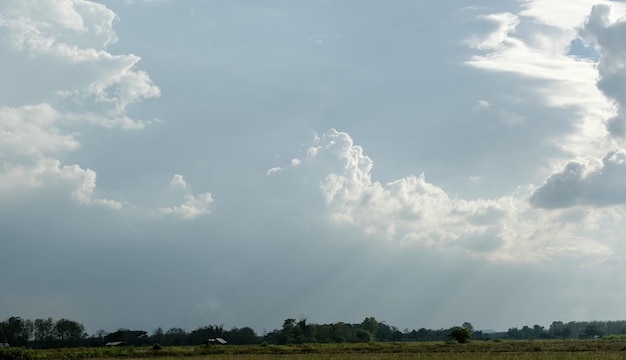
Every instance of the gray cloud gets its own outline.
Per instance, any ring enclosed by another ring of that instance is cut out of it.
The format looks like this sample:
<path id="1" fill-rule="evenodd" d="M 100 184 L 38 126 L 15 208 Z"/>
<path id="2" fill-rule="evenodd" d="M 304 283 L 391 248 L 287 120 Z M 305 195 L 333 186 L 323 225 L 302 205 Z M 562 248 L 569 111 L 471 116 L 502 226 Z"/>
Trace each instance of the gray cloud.
<path id="1" fill-rule="evenodd" d="M 617 205 L 626 203 L 626 184 L 623 180 L 626 175 L 626 151 L 613 151 L 605 156 L 600 167 L 592 168 L 580 162 L 569 162 L 563 170 L 550 176 L 543 185 L 534 192 L 529 199 L 533 206 L 545 208 L 562 208 L 580 205 L 603 206 Z"/>
<path id="2" fill-rule="evenodd" d="M 625 113 L 626 103 L 626 68 L 623 64 L 626 59 L 626 52 L 623 46 L 622 40 L 626 34 L 626 21 L 622 19 L 612 22 L 610 18 L 612 13 L 612 6 L 605 4 L 594 5 L 584 25 L 579 32 L 582 39 L 588 44 L 594 45 L 596 50 L 601 56 L 598 64 L 599 78 L 597 85 L 600 90 L 609 97 L 615 100 L 619 106 L 617 115 L 607 120 L 607 130 L 614 136 L 622 138 L 626 137 L 626 117 Z"/>

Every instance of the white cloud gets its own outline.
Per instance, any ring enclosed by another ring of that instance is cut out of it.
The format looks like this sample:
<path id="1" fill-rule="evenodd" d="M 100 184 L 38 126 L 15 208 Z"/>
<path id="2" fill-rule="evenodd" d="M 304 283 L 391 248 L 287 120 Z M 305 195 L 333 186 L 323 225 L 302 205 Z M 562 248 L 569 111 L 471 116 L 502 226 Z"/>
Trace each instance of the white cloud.
<path id="1" fill-rule="evenodd" d="M 80 145 L 73 134 L 64 134 L 60 128 L 60 117 L 59 112 L 46 103 L 37 105 L 16 107 L 0 107 L 0 159 L 7 161 L 15 161 L 19 159 L 28 159 L 39 158 L 50 154 L 54 154 L 77 149 Z"/>
<path id="2" fill-rule="evenodd" d="M 597 83 L 597 87 L 608 96 L 614 99 L 619 107 L 617 114 L 611 114 L 599 118 L 606 124 L 608 132 L 617 138 L 610 141 L 605 141 L 599 151 L 605 151 L 601 160 L 598 153 L 581 154 L 579 159 L 572 160 L 549 176 L 543 185 L 534 192 L 530 199 L 534 206 L 546 208 L 561 208 L 577 206 L 612 206 L 626 203 L 626 188 L 623 184 L 625 154 L 620 139 L 626 135 L 623 107 L 626 103 L 623 83 L 626 78 L 626 54 L 619 39 L 626 35 L 626 22 L 622 20 L 614 20 L 615 7 L 607 4 L 599 4 L 592 7 L 590 13 L 580 30 L 579 34 L 586 43 L 592 44 L 601 55 L 597 69 L 600 78 Z M 591 133 L 598 138 L 598 134 Z"/>
<path id="3" fill-rule="evenodd" d="M 159 213 L 165 215 L 175 215 L 187 220 L 193 219 L 201 215 L 210 213 L 209 207 L 213 201 L 212 195 L 209 193 L 203 193 L 193 196 L 187 196 L 186 201 L 182 204 L 176 206 L 159 208 Z"/>
<path id="4" fill-rule="evenodd" d="M 510 13 L 499 13 L 501 14 L 480 15 L 479 19 L 496 25 L 496 30 L 480 37 L 476 35 L 466 42 L 470 46 L 482 50 L 492 50 L 501 47 L 505 41 L 507 41 L 509 33 L 515 29 L 519 23 L 519 17 Z"/>
<path id="5" fill-rule="evenodd" d="M 571 42 L 577 38 L 577 27 L 585 22 L 585 17 L 593 4 L 588 1 L 574 1 L 570 6 L 570 2 L 538 0 L 525 2 L 523 11 L 518 14 L 491 14 L 479 16 L 478 21 L 489 19 L 500 24 L 492 33 L 479 38 L 472 38 L 467 43 L 487 52 L 473 56 L 466 64 L 483 70 L 516 74 L 522 79 L 533 79 L 535 86 L 530 91 L 537 103 L 551 107 L 566 109 L 572 112 L 571 119 L 560 131 L 558 141 L 550 140 L 566 154 L 577 156 L 593 154 L 599 158 L 611 148 L 606 139 L 607 132 L 605 122 L 616 113 L 614 106 L 596 86 L 598 71 L 595 62 L 568 54 Z M 569 9 L 564 14 L 555 8 Z M 551 159 L 556 163 L 562 163 L 563 159 Z"/>
<path id="6" fill-rule="evenodd" d="M 112 26 L 116 17 L 114 13 L 101 4 L 89 1 L 60 0 L 53 2 L 43 2 L 32 0 L 5 0 L 0 5 L 0 25 L 6 32 L 5 36 L 12 46 L 19 51 L 26 51 L 32 55 L 51 54 L 62 56 L 67 53 L 75 55 L 82 51 L 89 52 L 94 48 L 100 48 L 116 42 L 118 40 Z"/>
<path id="7" fill-rule="evenodd" d="M 122 207 L 122 203 L 113 200 L 97 198 L 92 197 L 96 186 L 96 173 L 89 169 L 83 169 L 76 165 L 72 165 L 70 166 L 63 166 L 59 174 L 61 178 L 73 184 L 74 189 L 71 194 L 72 198 L 79 203 L 83 205 L 100 205 L 116 209 L 120 209 Z"/>
<path id="8" fill-rule="evenodd" d="M 175 173 L 174 177 L 170 183 L 170 187 L 176 188 L 180 188 L 184 190 L 188 189 L 187 188 L 187 184 L 182 175 L 176 174 Z"/>
<path id="9" fill-rule="evenodd" d="M 39 159 L 34 163 L 29 165 L 9 163 L 6 162 L 2 164 L 0 175 L 0 194 L 7 195 L 14 192 L 24 191 L 28 191 L 39 188 L 45 188 L 49 191 L 61 191 L 70 193 L 72 200 L 81 205 L 88 206 L 97 205 L 117 209 L 122 208 L 123 203 L 110 199 L 95 197 L 94 192 L 96 185 L 96 173 L 89 169 L 83 169 L 76 164 L 67 166 L 62 166 L 58 160 L 50 159 Z"/>
<path id="10" fill-rule="evenodd" d="M 182 189 L 185 193 L 185 202 L 179 205 L 168 207 L 161 207 L 156 211 L 161 215 L 173 215 L 186 220 L 191 220 L 201 215 L 210 213 L 209 207 L 213 202 L 212 194 L 208 192 L 194 195 L 190 187 L 184 179 L 182 175 L 176 174 L 170 182 L 170 187 L 174 189 Z"/>
<path id="11" fill-rule="evenodd" d="M 498 261 L 534 261 L 545 260 L 560 256 L 587 257 L 604 257 L 610 254 L 609 248 L 595 241 L 588 220 L 573 222 L 560 220 L 561 213 L 533 209 L 527 202 L 530 188 L 522 188 L 512 195 L 490 200 L 463 200 L 450 195 L 440 187 L 427 181 L 424 175 L 410 176 L 383 184 L 372 179 L 373 161 L 365 155 L 362 148 L 355 145 L 348 134 L 332 129 L 321 136 L 318 146 L 311 148 L 299 168 L 303 167 L 302 171 L 318 171 L 321 177 L 320 190 L 329 210 L 329 220 L 336 225 L 355 226 L 371 237 L 409 246 L 417 245 L 442 249 L 455 249 L 463 251 L 472 256 Z"/>
<path id="12" fill-rule="evenodd" d="M 266 173 L 266 175 L 268 175 L 281 171 L 281 168 L 279 167 L 273 167 L 269 169 L 268 169 Z"/>
<path id="13" fill-rule="evenodd" d="M 7 55 L 23 53 L 31 59 L 46 58 L 69 75 L 61 79 L 56 78 L 56 73 L 43 74 L 44 78 L 37 79 L 44 89 L 50 88 L 53 92 L 40 96 L 48 98 L 53 94 L 57 94 L 54 106 L 84 114 L 92 119 L 101 118 L 104 126 L 120 122 L 115 120 L 111 121 L 101 115 L 113 119 L 119 119 L 123 116 L 128 106 L 142 100 L 160 96 L 160 89 L 153 84 L 148 74 L 134 68 L 141 58 L 131 54 L 113 55 L 106 50 L 107 46 L 118 41 L 112 25 L 117 16 L 103 5 L 89 1 L 64 1 L 45 3 L 30 0 L 18 1 L 11 0 L 0 4 L 0 33 L 7 39 L 10 51 Z M 16 63 L 25 68 L 21 72 L 28 73 L 32 71 L 29 67 L 36 63 L 23 61 Z M 52 84 L 46 84 L 47 78 L 56 81 Z"/>
<path id="14" fill-rule="evenodd" d="M 118 40 L 113 27 L 117 15 L 100 3 L 82 0 L 63 0 L 52 2 L 28 0 L 8 0 L 0 3 L 0 46 L 3 56 L 3 76 L 9 79 L 17 74 L 12 92 L 23 95 L 12 100 L 6 95 L 0 97 L 0 193 L 17 188 L 64 189 L 74 201 L 84 206 L 99 205 L 115 208 L 123 207 L 121 202 L 95 197 L 96 173 L 77 164 L 65 165 L 60 159 L 80 148 L 79 133 L 81 126 L 95 124 L 109 128 L 140 129 L 153 122 L 132 119 L 126 113 L 128 106 L 139 101 L 160 96 L 160 90 L 152 82 L 148 74 L 135 68 L 140 58 L 131 54 L 113 55 L 106 48 Z"/>
<path id="15" fill-rule="evenodd" d="M 524 9 L 520 14 L 524 16 L 536 19 L 542 23 L 563 29 L 570 30 L 580 25 L 592 6 L 603 1 L 595 0 L 525 0 Z"/>
<path id="16" fill-rule="evenodd" d="M 56 190 L 62 189 L 69 192 L 72 199 L 78 203 L 85 206 L 100 205 L 117 209 L 121 208 L 122 204 L 116 201 L 94 197 L 96 174 L 93 170 L 83 169 L 78 165 L 61 165 L 60 161 L 52 158 L 52 156 L 75 150 L 80 146 L 74 135 L 65 133 L 61 129 L 62 122 L 60 113 L 48 104 L 41 104 L 33 106 L 7 107 L 0 107 L 0 192 L 11 192 L 17 190 L 25 190 L 45 187 Z"/>
<path id="17" fill-rule="evenodd" d="M 601 57 L 598 65 L 599 79 L 597 85 L 600 90 L 609 97 L 615 100 L 619 105 L 618 113 L 607 121 L 607 128 L 611 134 L 622 138 L 626 137 L 626 114 L 624 108 L 626 104 L 626 95 L 624 83 L 626 79 L 626 52 L 623 48 L 621 40 L 626 34 L 626 22 L 623 18 L 612 22 L 613 7 L 609 5 L 595 5 L 580 32 L 582 39 L 586 42 L 595 46 Z"/>
<path id="18" fill-rule="evenodd" d="M 483 37 L 485 44 L 468 42 L 487 52 L 473 57 L 467 64 L 488 71 L 513 73 L 523 79 L 533 79 L 536 85 L 532 91 L 545 105 L 571 111 L 569 121 L 549 141 L 562 150 L 562 156 L 553 156 L 547 171 L 545 183 L 528 194 L 529 204 L 536 208 L 513 212 L 509 224 L 515 231 L 518 244 L 523 244 L 524 234 L 528 234 L 526 239 L 543 239 L 535 252 L 546 255 L 560 252 L 564 254 L 585 251 L 591 254 L 596 248 L 607 254 L 611 252 L 609 244 L 615 244 L 617 237 L 598 233 L 598 222 L 612 228 L 625 221 L 622 206 L 626 200 L 626 190 L 621 181 L 624 177 L 623 164 L 624 153 L 621 139 L 625 135 L 621 103 L 626 103 L 623 89 L 624 67 L 626 56 L 619 40 L 626 34 L 624 23 L 620 19 L 625 10 L 623 4 L 605 2 L 599 5 L 597 1 L 554 1 L 539 0 L 525 2 L 523 11 L 517 14 L 518 22 L 500 20 L 500 26 L 489 36 Z M 601 57 L 599 63 L 569 55 L 571 42 L 580 38 L 585 45 L 594 47 Z M 494 113 L 494 106 L 484 99 L 473 108 L 474 113 Z M 578 211 L 579 216 L 576 221 L 567 221 L 570 211 Z M 519 197 L 518 210 L 527 206 Z M 521 221 L 532 217 L 532 224 Z M 516 28 L 512 29 L 505 24 L 514 24 Z M 559 239 L 550 241 L 549 236 Z"/>

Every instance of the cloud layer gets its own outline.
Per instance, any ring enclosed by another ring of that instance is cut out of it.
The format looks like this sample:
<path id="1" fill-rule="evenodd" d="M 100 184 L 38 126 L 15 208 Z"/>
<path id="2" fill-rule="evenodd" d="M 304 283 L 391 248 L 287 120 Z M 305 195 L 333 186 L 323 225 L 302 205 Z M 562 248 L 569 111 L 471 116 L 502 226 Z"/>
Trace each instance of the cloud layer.
<path id="1" fill-rule="evenodd" d="M 4 301 L 0 316 L 63 317 L 84 321 L 89 329 L 180 327 L 190 330 L 203 325 L 252 326 L 260 333 L 281 325 L 283 319 L 301 316 L 316 322 L 357 322 L 370 315 L 402 328 L 447 327 L 466 321 L 495 330 L 560 320 L 623 318 L 625 205 L 624 94 L 624 3 L 586 0 L 480 1 L 470 7 L 460 2 L 403 2 L 391 7 L 374 0 L 359 2 L 287 2 L 272 4 L 246 2 L 106 1 L 69 0 L 52 2 L 7 0 L 0 3 L 0 75 L 6 85 L 0 91 L 0 237 L 5 241 L 0 255 L 0 271 L 13 274 L 2 286 L 12 289 Z"/>
<path id="2" fill-rule="evenodd" d="M 78 164 L 64 165 L 62 159 L 80 147 L 79 130 L 92 124 L 109 128 L 140 129 L 150 122 L 132 119 L 126 115 L 128 106 L 142 100 L 159 96 L 160 91 L 145 72 L 134 68 L 140 58 L 132 54 L 116 55 L 107 51 L 107 47 L 119 40 L 113 28 L 117 16 L 111 10 L 100 4 L 89 1 L 68 1 L 42 4 L 36 1 L 4 1 L 0 7 L 0 35 L 2 39 L 4 76 L 11 82 L 13 95 L 3 94 L 0 99 L 6 105 L 0 109 L 0 124 L 2 128 L 0 135 L 0 157 L 3 161 L 0 171 L 0 191 L 12 191 L 16 188 L 60 186 L 67 191 L 76 202 L 82 205 L 101 205 L 118 209 L 122 207 L 122 202 L 94 196 L 96 185 L 96 172 L 90 169 L 84 169 Z M 20 74 L 32 74 L 21 80 Z"/>

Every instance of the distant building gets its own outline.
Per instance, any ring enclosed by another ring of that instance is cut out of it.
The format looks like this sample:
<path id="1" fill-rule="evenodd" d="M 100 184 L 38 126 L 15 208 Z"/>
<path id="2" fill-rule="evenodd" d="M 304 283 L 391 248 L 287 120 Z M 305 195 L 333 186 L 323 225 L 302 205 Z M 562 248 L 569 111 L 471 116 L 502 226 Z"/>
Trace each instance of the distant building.
<path id="1" fill-rule="evenodd" d="M 127 346 L 128 344 L 127 342 L 121 341 L 117 341 L 113 342 L 109 342 L 105 344 L 105 346 L 110 347 L 114 347 Z"/>
<path id="2" fill-rule="evenodd" d="M 207 345 L 213 344 L 222 345 L 226 345 L 227 343 L 227 341 L 222 338 L 218 337 L 216 338 L 209 338 L 205 340 L 204 344 Z"/>

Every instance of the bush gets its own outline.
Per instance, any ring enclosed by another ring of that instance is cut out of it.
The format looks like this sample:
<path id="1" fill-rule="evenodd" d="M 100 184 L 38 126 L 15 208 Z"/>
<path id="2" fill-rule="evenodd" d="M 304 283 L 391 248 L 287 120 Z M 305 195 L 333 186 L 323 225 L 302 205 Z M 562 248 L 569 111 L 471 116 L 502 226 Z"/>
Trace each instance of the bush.
<path id="1" fill-rule="evenodd" d="M 19 347 L 15 347 L 13 348 L 0 348 L 0 360 L 32 360 L 45 358 L 45 356 L 40 350 L 27 349 Z"/>

